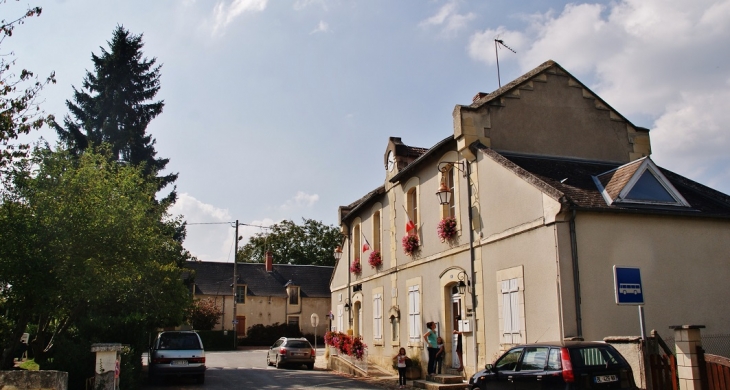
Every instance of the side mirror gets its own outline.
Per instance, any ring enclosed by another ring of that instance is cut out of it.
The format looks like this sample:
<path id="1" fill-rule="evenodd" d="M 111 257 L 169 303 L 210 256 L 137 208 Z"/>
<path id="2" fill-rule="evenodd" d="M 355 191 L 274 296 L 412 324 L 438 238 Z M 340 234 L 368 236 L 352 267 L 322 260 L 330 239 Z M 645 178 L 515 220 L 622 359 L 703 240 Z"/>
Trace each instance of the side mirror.
<path id="1" fill-rule="evenodd" d="M 494 370 L 494 366 L 491 364 L 486 364 L 485 367 L 486 370 L 492 372 L 496 371 Z"/>

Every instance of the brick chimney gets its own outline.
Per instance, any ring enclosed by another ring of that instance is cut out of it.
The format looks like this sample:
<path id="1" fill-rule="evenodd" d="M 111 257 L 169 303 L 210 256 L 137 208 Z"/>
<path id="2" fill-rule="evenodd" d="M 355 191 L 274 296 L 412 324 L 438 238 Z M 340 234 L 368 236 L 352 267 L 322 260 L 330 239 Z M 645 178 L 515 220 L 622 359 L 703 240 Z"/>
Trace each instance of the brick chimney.
<path id="1" fill-rule="evenodd" d="M 480 92 L 473 97 L 473 103 L 475 103 L 479 100 L 488 95 L 488 93 Z"/>
<path id="2" fill-rule="evenodd" d="M 265 267 L 267 272 L 272 272 L 273 270 L 273 255 L 271 251 L 266 251 L 265 254 Z"/>

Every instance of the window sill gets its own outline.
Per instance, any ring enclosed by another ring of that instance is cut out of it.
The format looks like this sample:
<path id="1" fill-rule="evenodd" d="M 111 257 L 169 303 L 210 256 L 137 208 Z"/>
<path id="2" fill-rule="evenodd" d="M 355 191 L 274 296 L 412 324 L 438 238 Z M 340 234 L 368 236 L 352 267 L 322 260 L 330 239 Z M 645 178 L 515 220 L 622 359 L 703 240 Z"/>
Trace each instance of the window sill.
<path id="1" fill-rule="evenodd" d="M 424 348 L 423 347 L 423 342 L 417 341 L 419 342 L 413 341 L 409 341 L 408 343 L 408 347 Z"/>

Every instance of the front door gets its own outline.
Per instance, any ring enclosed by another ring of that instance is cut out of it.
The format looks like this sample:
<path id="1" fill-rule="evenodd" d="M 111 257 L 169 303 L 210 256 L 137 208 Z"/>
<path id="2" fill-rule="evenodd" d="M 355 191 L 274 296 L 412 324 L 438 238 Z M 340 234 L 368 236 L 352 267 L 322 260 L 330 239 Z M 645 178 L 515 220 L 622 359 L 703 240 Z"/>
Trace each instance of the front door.
<path id="1" fill-rule="evenodd" d="M 452 330 L 459 330 L 459 320 L 461 317 L 461 306 L 462 296 L 458 292 L 455 286 L 452 290 L 456 290 L 452 297 Z M 459 357 L 457 352 L 458 342 L 461 337 L 463 343 L 463 336 L 452 333 L 451 337 L 452 341 L 451 352 L 452 350 L 452 367 L 458 369 L 460 366 L 460 362 Z"/>

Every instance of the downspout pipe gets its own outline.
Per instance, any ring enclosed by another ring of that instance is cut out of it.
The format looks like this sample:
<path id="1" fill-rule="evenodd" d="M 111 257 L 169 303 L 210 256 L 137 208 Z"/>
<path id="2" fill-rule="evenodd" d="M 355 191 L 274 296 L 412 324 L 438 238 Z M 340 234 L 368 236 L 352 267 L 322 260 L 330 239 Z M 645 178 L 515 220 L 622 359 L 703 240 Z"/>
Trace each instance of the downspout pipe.
<path id="1" fill-rule="evenodd" d="M 569 220 L 572 262 L 575 305 L 576 323 L 577 337 L 583 337 L 582 328 L 581 301 L 579 267 L 577 245 L 575 221 L 576 217 L 576 211 L 573 207 L 570 220 Z"/>
<path id="2" fill-rule="evenodd" d="M 465 168 L 467 179 L 468 212 L 469 234 L 470 265 L 470 269 L 472 284 L 472 291 L 471 295 L 473 328 L 472 330 L 474 350 L 475 368 L 475 373 L 479 371 L 478 366 L 478 358 L 477 327 L 476 315 L 477 311 L 476 293 L 475 286 L 476 288 L 475 259 L 474 237 L 473 222 L 472 191 L 472 184 L 470 163 L 467 159 L 465 162 Z"/>

